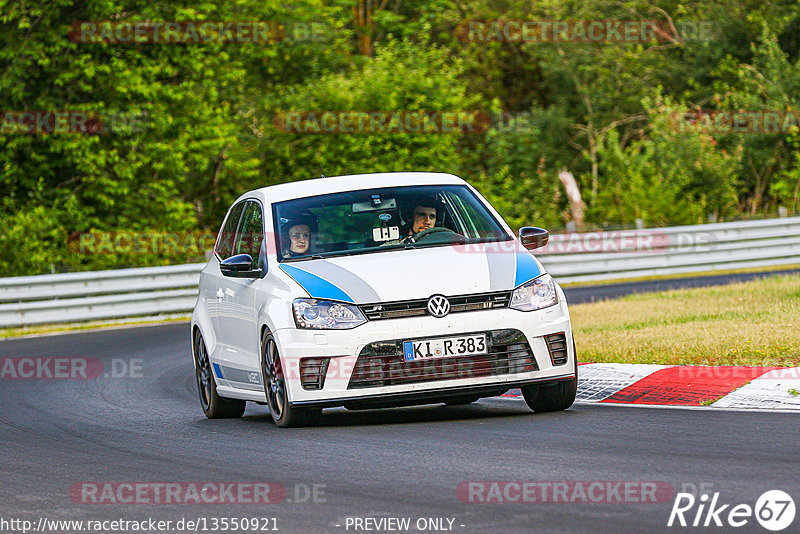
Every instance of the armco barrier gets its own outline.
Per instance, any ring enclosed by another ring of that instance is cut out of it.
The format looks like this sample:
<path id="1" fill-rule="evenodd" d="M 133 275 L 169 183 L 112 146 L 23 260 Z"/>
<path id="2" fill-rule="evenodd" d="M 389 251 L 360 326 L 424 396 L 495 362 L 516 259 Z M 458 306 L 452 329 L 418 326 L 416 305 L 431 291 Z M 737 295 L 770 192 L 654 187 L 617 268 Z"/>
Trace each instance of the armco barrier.
<path id="1" fill-rule="evenodd" d="M 106 319 L 189 312 L 197 301 L 197 290 L 200 272 L 205 264 L 188 264 L 184 265 L 20 277 L 0 278 L 0 327 L 9 327 Z"/>
<path id="2" fill-rule="evenodd" d="M 535 253 L 551 274 L 563 283 L 596 281 L 719 270 L 800 264 L 800 217 L 786 218 L 598 233 L 569 234 L 553 235 L 549 247 Z"/>
<path id="3" fill-rule="evenodd" d="M 550 245 L 536 253 L 549 272 L 562 283 L 604 280 L 730 269 L 800 264 L 800 217 L 638 230 L 552 235 Z M 9 327 L 190 312 L 196 302 L 199 275 L 204 263 L 173 266 L 6 278 L 0 278 L 0 327 Z"/>

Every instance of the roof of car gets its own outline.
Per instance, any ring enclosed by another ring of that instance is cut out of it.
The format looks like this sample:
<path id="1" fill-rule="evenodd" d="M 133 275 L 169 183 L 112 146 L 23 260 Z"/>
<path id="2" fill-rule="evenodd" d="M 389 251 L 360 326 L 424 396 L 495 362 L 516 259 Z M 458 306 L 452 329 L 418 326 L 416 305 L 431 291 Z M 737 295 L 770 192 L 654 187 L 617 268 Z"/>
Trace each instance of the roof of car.
<path id="1" fill-rule="evenodd" d="M 321 178 L 283 183 L 258 189 L 245 194 L 241 198 L 257 193 L 263 194 L 268 202 L 278 202 L 291 199 L 338 192 L 383 187 L 418 185 L 458 185 L 467 183 L 462 179 L 449 173 L 415 172 L 392 172 L 390 173 L 378 173 L 351 175 Z"/>

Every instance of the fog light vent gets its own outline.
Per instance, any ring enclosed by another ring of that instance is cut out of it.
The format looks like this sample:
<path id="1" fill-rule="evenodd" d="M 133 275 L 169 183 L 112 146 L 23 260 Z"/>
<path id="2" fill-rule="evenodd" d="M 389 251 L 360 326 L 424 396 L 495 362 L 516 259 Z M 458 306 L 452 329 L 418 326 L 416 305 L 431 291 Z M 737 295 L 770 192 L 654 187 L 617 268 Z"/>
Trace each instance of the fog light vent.
<path id="1" fill-rule="evenodd" d="M 549 350 L 551 361 L 554 366 L 558 366 L 566 364 L 568 359 L 566 337 L 564 332 L 553 334 L 551 334 L 544 336 L 546 342 Z"/>
<path id="2" fill-rule="evenodd" d="M 330 360 L 330 358 L 304 358 L 300 360 L 300 375 L 302 387 L 306 390 L 319 390 L 323 388 L 326 374 Z"/>

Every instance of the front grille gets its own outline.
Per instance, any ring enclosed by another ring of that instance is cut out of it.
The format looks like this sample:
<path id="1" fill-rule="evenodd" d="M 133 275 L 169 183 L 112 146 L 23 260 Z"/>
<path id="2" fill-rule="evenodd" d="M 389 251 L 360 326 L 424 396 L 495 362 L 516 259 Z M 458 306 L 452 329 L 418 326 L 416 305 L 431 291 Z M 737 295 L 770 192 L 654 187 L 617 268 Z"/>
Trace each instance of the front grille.
<path id="1" fill-rule="evenodd" d="M 418 299 L 412 300 L 360 305 L 360 309 L 369 320 L 376 320 L 428 315 L 427 305 L 429 299 Z M 455 296 L 447 296 L 451 306 L 449 313 L 453 313 L 507 307 L 510 299 L 511 291 Z"/>
<path id="2" fill-rule="evenodd" d="M 303 389 L 310 390 L 319 390 L 323 388 L 330 358 L 302 358 L 300 361 L 300 376 Z"/>
<path id="3" fill-rule="evenodd" d="M 538 370 L 533 353 L 523 333 L 514 329 L 504 329 L 484 332 L 487 336 L 487 354 L 430 359 L 408 362 L 404 361 L 403 342 L 414 339 L 404 339 L 370 343 L 360 352 L 347 389 L 355 389 L 468 378 L 504 375 Z"/>
<path id="4" fill-rule="evenodd" d="M 544 336 L 550 355 L 553 366 L 558 366 L 566 364 L 568 359 L 566 337 L 564 332 Z"/>

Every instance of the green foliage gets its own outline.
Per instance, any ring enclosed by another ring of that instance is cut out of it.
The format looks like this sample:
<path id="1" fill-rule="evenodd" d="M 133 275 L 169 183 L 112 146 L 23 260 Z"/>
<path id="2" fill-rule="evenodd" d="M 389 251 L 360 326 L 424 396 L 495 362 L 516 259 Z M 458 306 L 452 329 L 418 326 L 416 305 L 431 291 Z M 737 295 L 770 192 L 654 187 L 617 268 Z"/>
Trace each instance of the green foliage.
<path id="1" fill-rule="evenodd" d="M 794 60 L 781 48 L 775 25 L 763 20 L 760 35 L 751 43 L 752 57 L 747 63 L 737 63 L 728 59 L 720 63 L 715 72 L 720 78 L 716 85 L 716 99 L 719 109 L 732 111 L 741 110 L 792 112 L 800 112 L 800 58 L 795 54 Z M 798 194 L 800 179 L 798 172 L 798 129 L 792 126 L 788 131 L 779 133 L 749 134 L 743 138 L 743 162 L 739 182 L 739 196 L 741 209 L 752 214 L 772 209 L 776 204 L 785 206 L 793 211 L 800 209 Z M 729 145 L 731 138 L 742 137 L 734 134 L 722 139 L 722 144 Z"/>
<path id="2" fill-rule="evenodd" d="M 711 214 L 716 219 L 722 219 L 736 213 L 736 192 L 731 177 L 735 176 L 740 154 L 739 149 L 732 154 L 716 149 L 716 141 L 710 136 L 697 129 L 683 125 L 676 119 L 686 111 L 675 105 L 659 103 L 651 110 L 650 128 L 647 134 L 623 147 L 615 130 L 610 131 L 601 148 L 601 185 L 597 200 L 592 209 L 594 218 L 606 217 L 605 221 L 620 223 L 640 218 L 649 226 L 703 223 Z"/>
<path id="3" fill-rule="evenodd" d="M 464 153 L 465 176 L 470 177 L 472 183 L 502 214 L 513 229 L 534 224 L 545 227 L 562 227 L 566 221 L 567 208 L 556 175 L 557 171 L 558 153 L 552 149 L 552 139 L 546 139 L 545 133 L 562 132 L 569 126 L 567 119 L 556 110 L 546 111 L 540 109 L 525 113 L 503 113 L 496 101 L 490 114 L 493 125 L 484 136 L 473 138 L 469 147 Z"/>
<path id="4" fill-rule="evenodd" d="M 430 132 L 372 133 L 367 126 L 353 133 L 287 133 L 275 128 L 272 118 L 282 112 L 412 112 L 416 111 L 465 112 L 474 109 L 477 97 L 467 95 L 462 81 L 460 63 L 449 58 L 446 51 L 430 45 L 424 46 L 405 41 L 389 40 L 377 47 L 375 57 L 361 69 L 342 73 L 332 73 L 296 86 L 291 94 L 283 95 L 266 104 L 263 114 L 267 121 L 263 126 L 265 134 L 259 145 L 273 181 L 282 181 L 315 178 L 322 174 L 329 176 L 370 172 L 419 171 L 459 172 L 460 161 L 457 150 L 461 135 L 457 133 Z"/>
<path id="5" fill-rule="evenodd" d="M 32 134 L 0 131 L 0 276 L 194 261 L 204 256 L 197 248 L 181 247 L 147 252 L 81 253 L 69 245 L 80 234 L 214 232 L 231 201 L 248 188 L 324 175 L 413 170 L 453 172 L 472 182 L 515 227 L 533 223 L 559 231 L 572 215 L 557 175 L 564 168 L 577 177 L 586 209 L 586 226 L 631 225 L 640 217 L 650 226 L 774 214 L 779 206 L 800 211 L 800 133 L 795 129 L 776 134 L 675 130 L 674 117 L 683 111 L 800 110 L 800 5 L 786 0 L 767 3 L 751 0 L 681 1 L 545 0 L 541 2 L 422 0 L 367 2 L 363 0 L 233 0 L 224 3 L 127 0 L 0 0 L 0 111 L 79 111 L 101 118 L 106 129 L 92 134 Z M 288 30 L 285 40 L 269 43 L 76 43 L 68 35 L 77 21 L 146 21 L 280 21 Z M 288 111 L 381 111 L 478 112 L 492 119 L 485 132 L 288 134 L 276 127 L 275 116 Z M 655 42 L 537 42 L 464 40 L 465 22 L 503 20 L 658 20 L 677 29 L 674 38 Z M 698 22 L 714 23 L 711 33 L 692 33 Z M 355 21 L 358 5 L 370 16 Z"/>
<path id="6" fill-rule="evenodd" d="M 0 249 L 4 252 L 0 257 L 0 272 L 11 274 L 16 273 L 26 274 L 33 272 L 40 272 L 52 269 L 62 260 L 62 256 L 53 254 L 54 250 L 58 251 L 62 244 L 66 242 L 67 235 L 63 227 L 56 222 L 57 214 L 43 206 L 34 206 L 29 209 L 20 211 L 13 216 L 1 216 L 0 220 L 3 230 L 0 234 Z"/>

